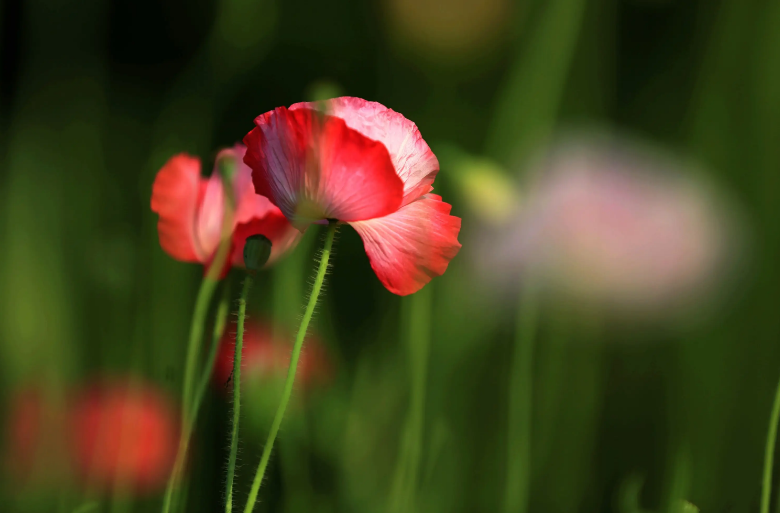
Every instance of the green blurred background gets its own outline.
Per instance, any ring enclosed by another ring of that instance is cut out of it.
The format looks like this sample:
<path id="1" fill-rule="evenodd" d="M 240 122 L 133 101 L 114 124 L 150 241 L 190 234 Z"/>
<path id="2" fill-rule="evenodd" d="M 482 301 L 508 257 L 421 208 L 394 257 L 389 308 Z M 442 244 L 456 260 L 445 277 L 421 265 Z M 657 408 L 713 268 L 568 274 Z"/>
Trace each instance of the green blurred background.
<path id="1" fill-rule="evenodd" d="M 327 291 L 313 325 L 336 364 L 334 380 L 310 399 L 302 412 L 288 414 L 256 512 L 506 512 L 509 369 L 515 349 L 515 299 L 495 298 L 483 289 L 469 259 L 469 244 L 480 244 L 480 202 L 459 177 L 470 172 L 469 158 L 486 158 L 511 179 L 523 176 L 527 157 L 561 128 L 584 126 L 630 133 L 698 160 L 743 208 L 752 239 L 751 262 L 718 315 L 683 329 L 666 325 L 590 322 L 556 309 L 541 309 L 527 389 L 532 406 L 528 512 L 541 513 L 671 511 L 682 497 L 706 512 L 758 512 L 765 433 L 780 361 L 778 237 L 780 178 L 780 3 L 776 0 L 385 0 L 381 2 L 288 0 L 81 0 L 3 0 L 0 15 L 0 381 L 4 405 L 27 382 L 61 389 L 105 373 L 143 375 L 179 399 L 187 333 L 202 268 L 174 261 L 160 249 L 149 201 L 155 173 L 170 156 L 183 150 L 201 157 L 207 170 L 219 148 L 233 145 L 251 129 L 254 117 L 277 106 L 343 94 L 379 101 L 415 121 L 443 164 L 435 187 L 463 220 L 462 251 L 445 274 L 412 298 L 394 297 L 376 280 L 356 232 L 342 229 Z M 196 432 L 186 512 L 220 511 L 227 454 L 228 409 L 219 390 L 210 392 Z M 250 300 L 251 314 L 294 330 L 321 233 L 314 227 L 293 255 L 260 277 Z M 69 511 L 94 498 L 94 511 L 159 511 L 159 495 L 130 499 L 19 487 L 8 477 L 0 498 L 1 511 Z M 241 508 L 265 437 L 262 424 L 242 432 L 237 498 Z M 234 270 L 228 281 L 235 296 L 242 273 Z"/>

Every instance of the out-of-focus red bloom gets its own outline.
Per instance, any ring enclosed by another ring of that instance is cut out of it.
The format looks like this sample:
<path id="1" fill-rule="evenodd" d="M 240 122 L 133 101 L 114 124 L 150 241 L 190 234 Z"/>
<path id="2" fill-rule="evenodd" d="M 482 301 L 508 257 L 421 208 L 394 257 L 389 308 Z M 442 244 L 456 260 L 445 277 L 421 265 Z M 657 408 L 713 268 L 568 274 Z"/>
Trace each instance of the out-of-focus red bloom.
<path id="1" fill-rule="evenodd" d="M 177 444 L 178 423 L 171 407 L 165 398 L 157 390 L 146 385 L 127 382 L 104 382 L 86 388 L 77 399 L 71 411 L 71 432 L 75 463 L 78 472 L 88 485 L 108 489 L 116 485 L 135 492 L 152 492 L 164 486 L 172 468 Z"/>
<path id="2" fill-rule="evenodd" d="M 350 97 L 341 97 L 321 104 L 299 103 L 288 108 L 280 107 L 255 118 L 256 127 L 243 139 L 248 148 L 244 160 L 252 169 L 256 191 L 270 199 L 296 227 L 303 231 L 312 223 L 322 223 L 333 219 L 351 224 L 360 234 L 373 269 L 387 289 L 399 295 L 413 294 L 436 276 L 442 275 L 461 247 L 457 239 L 462 221 L 449 214 L 452 207 L 430 191 L 439 167 L 438 160 L 423 139 L 415 124 L 400 114 L 378 103 Z M 318 111 L 322 104 L 326 112 Z"/>
<path id="3" fill-rule="evenodd" d="M 20 483 L 59 484 L 67 480 L 70 458 L 68 439 L 63 427 L 67 424 L 66 419 L 65 405 L 52 400 L 38 387 L 21 388 L 12 396 L 7 418 L 5 438 L 5 467 L 11 478 Z"/>
<path id="4" fill-rule="evenodd" d="M 292 346 L 287 338 L 275 338 L 270 327 L 265 324 L 251 321 L 246 323 L 242 351 L 242 381 L 258 379 L 284 379 L 289 368 Z M 296 382 L 305 388 L 318 384 L 323 384 L 330 380 L 332 373 L 332 366 L 325 350 L 317 338 L 309 336 L 303 348 L 298 364 Z M 214 371 L 215 385 L 226 390 L 230 387 L 225 387 L 233 372 L 235 345 L 235 334 L 226 333 L 221 340 Z"/>
<path id="5" fill-rule="evenodd" d="M 157 174 L 153 187 L 151 209 L 159 215 L 158 232 L 161 247 L 172 257 L 181 261 L 208 264 L 213 258 L 220 241 L 227 198 L 223 189 L 223 176 L 215 169 L 210 178 L 201 177 L 201 165 L 199 159 L 185 154 L 180 154 L 171 158 Z M 231 266 L 243 267 L 243 249 L 248 235 L 264 234 L 272 243 L 272 253 L 266 265 L 270 265 L 298 242 L 300 233 L 291 226 L 279 209 L 266 198 L 255 194 L 252 184 L 251 169 L 243 163 L 245 148 L 241 145 L 220 152 L 216 161 L 232 161 L 236 168 L 233 180 L 233 196 L 235 200 L 231 250 L 226 270 Z"/>

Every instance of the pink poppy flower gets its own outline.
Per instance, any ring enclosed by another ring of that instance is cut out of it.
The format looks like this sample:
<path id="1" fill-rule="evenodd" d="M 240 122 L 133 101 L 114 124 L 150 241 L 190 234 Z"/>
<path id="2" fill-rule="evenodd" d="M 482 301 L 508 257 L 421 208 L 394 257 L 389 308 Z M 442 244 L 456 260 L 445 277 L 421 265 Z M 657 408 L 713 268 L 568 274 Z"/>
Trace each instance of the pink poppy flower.
<path id="1" fill-rule="evenodd" d="M 199 159 L 185 154 L 180 154 L 171 158 L 157 174 L 153 187 L 151 209 L 159 215 L 158 232 L 161 247 L 173 258 L 181 261 L 209 264 L 213 258 L 220 242 L 226 198 L 224 193 L 221 174 L 215 170 L 209 178 L 201 177 L 201 165 Z M 232 159 L 237 167 L 233 183 L 233 194 L 236 203 L 232 228 L 232 243 L 229 259 L 224 272 L 232 266 L 243 267 L 243 249 L 248 235 L 264 234 L 272 243 L 271 255 L 266 265 L 270 265 L 298 242 L 300 233 L 291 226 L 279 209 L 267 199 L 256 194 L 253 189 L 250 168 L 242 163 L 246 149 L 240 144 L 233 148 L 222 150 L 217 158 L 217 162 L 226 159 Z"/>
<path id="2" fill-rule="evenodd" d="M 290 337 L 274 337 L 272 328 L 266 324 L 254 321 L 248 321 L 245 326 L 242 355 L 242 381 L 258 379 L 284 379 L 288 371 L 292 346 Z M 332 365 L 324 348 L 316 337 L 309 337 L 300 358 L 297 371 L 298 383 L 307 388 L 317 384 L 323 384 L 329 381 L 333 373 Z M 227 390 L 231 387 L 225 387 L 232 376 L 235 352 L 235 333 L 226 333 L 221 340 L 214 368 L 214 381 L 216 386 Z"/>
<path id="3" fill-rule="evenodd" d="M 681 310 L 707 297 L 711 298 L 726 274 L 738 243 L 732 210 L 715 189 L 675 159 L 623 140 L 577 139 L 555 147 L 536 169 L 538 177 L 527 189 L 528 193 L 513 227 L 503 231 L 490 252 L 490 268 L 500 274 L 495 278 L 505 281 L 514 267 L 521 268 L 526 279 L 556 294 L 591 305 L 600 305 L 608 310 L 634 314 L 662 313 Z"/>
<path id="4" fill-rule="evenodd" d="M 178 423 L 170 405 L 158 391 L 148 386 L 121 382 L 106 382 L 89 387 L 77 399 L 72 410 L 71 425 L 75 463 L 80 475 L 89 485 L 110 490 L 116 484 L 135 492 L 152 492 L 164 486 L 171 470 L 175 455 L 178 432 Z"/>
<path id="5" fill-rule="evenodd" d="M 320 104 L 298 103 L 289 108 L 281 107 L 255 118 L 256 127 L 243 139 L 248 148 L 244 160 L 251 167 L 256 191 L 269 198 L 298 229 L 303 231 L 312 223 L 323 223 L 331 219 L 351 224 L 361 236 L 372 267 L 385 288 L 396 294 L 408 295 L 420 289 L 434 277 L 443 274 L 461 246 L 457 239 L 461 224 L 460 219 L 450 215 L 451 206 L 430 191 L 439 167 L 438 161 L 413 122 L 378 103 L 350 97 L 343 97 L 324 102 L 326 112 L 318 111 Z"/>

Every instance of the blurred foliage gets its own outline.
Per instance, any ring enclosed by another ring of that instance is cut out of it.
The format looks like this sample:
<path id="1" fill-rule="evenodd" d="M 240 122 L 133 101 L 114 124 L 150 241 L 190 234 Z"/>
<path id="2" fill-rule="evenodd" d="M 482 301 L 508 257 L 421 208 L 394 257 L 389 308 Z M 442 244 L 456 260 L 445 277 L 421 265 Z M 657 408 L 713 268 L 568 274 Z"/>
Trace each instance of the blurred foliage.
<path id="1" fill-rule="evenodd" d="M 780 151 L 780 3 L 776 0 L 491 0 L 427 1 L 199 0 L 192 2 L 130 0 L 5 0 L 0 7 L 0 241 L 0 390 L 4 407 L 25 384 L 36 383 L 56 396 L 98 374 L 142 375 L 178 399 L 189 322 L 201 268 L 173 261 L 161 251 L 149 202 L 153 175 L 171 154 L 186 150 L 211 163 L 219 148 L 233 145 L 251 128 L 254 117 L 277 106 L 341 93 L 378 101 L 414 120 L 443 162 L 435 187 L 463 220 L 462 252 L 424 294 L 402 299 L 388 293 L 373 275 L 358 235 L 345 228 L 340 235 L 333 270 L 314 325 L 339 369 L 333 383 L 296 415 L 287 415 L 256 512 L 491 512 L 504 510 L 510 370 L 514 348 L 516 301 L 485 288 L 469 258 L 487 219 L 501 214 L 533 153 L 562 128 L 589 126 L 639 135 L 699 161 L 744 207 L 754 245 L 750 267 L 718 316 L 687 326 L 613 324 L 561 308 L 540 311 L 532 365 L 529 512 L 551 512 L 660 511 L 757 512 L 764 438 L 779 363 Z M 186 512 L 217 511 L 221 504 L 228 421 L 222 389 L 209 396 L 196 433 Z M 312 228 L 294 254 L 258 278 L 249 303 L 254 315 L 274 319 L 288 331 L 296 326 L 320 233 Z M 159 511 L 159 497 L 107 496 L 17 482 L 9 476 L 1 492 L 2 511 Z M 260 428 L 242 432 L 237 498 L 243 501 L 265 437 Z M 236 295 L 241 273 L 235 270 L 225 283 Z M 253 426 L 268 417 L 246 405 Z M 422 322 L 414 313 L 419 306 L 431 310 Z M 420 344 L 430 344 L 420 366 Z"/>

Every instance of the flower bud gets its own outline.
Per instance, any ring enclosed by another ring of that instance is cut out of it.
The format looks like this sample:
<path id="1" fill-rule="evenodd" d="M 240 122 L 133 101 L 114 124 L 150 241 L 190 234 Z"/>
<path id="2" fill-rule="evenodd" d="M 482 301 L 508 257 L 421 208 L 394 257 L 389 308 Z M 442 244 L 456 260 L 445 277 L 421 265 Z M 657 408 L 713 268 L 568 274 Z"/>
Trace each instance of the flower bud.
<path id="1" fill-rule="evenodd" d="M 220 151 L 216 158 L 216 169 L 222 179 L 224 184 L 231 184 L 238 171 L 238 167 L 237 156 L 232 148 Z"/>
<path id="2" fill-rule="evenodd" d="M 253 271 L 257 271 L 263 268 L 271 255 L 272 245 L 271 241 L 265 236 L 261 234 L 258 234 L 247 237 L 243 252 L 244 262 L 247 269 Z"/>

